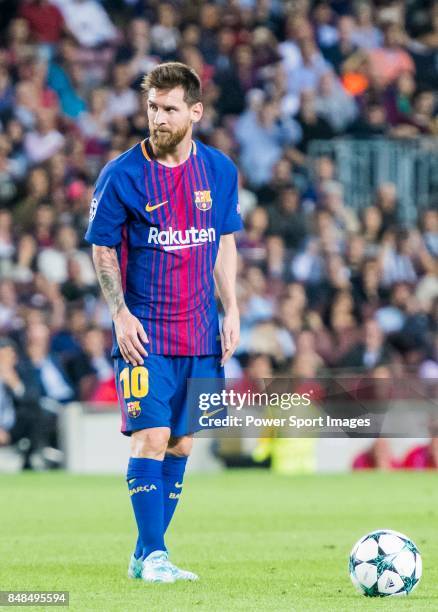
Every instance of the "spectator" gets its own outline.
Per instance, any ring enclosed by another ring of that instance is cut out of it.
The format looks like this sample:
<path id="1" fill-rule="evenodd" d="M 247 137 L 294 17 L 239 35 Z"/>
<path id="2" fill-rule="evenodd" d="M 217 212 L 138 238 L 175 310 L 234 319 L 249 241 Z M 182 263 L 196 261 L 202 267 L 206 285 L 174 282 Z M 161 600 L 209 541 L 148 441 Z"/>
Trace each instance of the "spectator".
<path id="1" fill-rule="evenodd" d="M 307 90 L 302 92 L 301 99 L 301 109 L 298 118 L 302 131 L 302 137 L 299 143 L 299 149 L 307 154 L 309 143 L 313 140 L 320 139 L 318 140 L 330 139 L 336 134 L 327 120 L 318 115 L 314 91 L 312 90 Z"/>
<path id="2" fill-rule="evenodd" d="M 269 222 L 267 210 L 261 207 L 256 207 L 251 211 L 246 220 L 246 230 L 244 234 L 238 238 L 239 250 L 248 262 L 255 263 L 265 260 L 266 252 L 266 246 L 264 240 Z"/>
<path id="3" fill-rule="evenodd" d="M 117 395 L 115 387 L 112 363 L 105 346 L 105 337 L 101 329 L 93 325 L 89 325 L 81 338 L 81 351 L 67 363 L 66 369 L 75 388 L 77 397 L 83 401 L 102 401 L 110 403 L 117 403 Z"/>
<path id="4" fill-rule="evenodd" d="M 405 39 L 405 34 L 397 23 L 388 23 L 383 29 L 384 39 L 382 47 L 376 48 L 369 50 L 370 68 L 371 74 L 373 79 L 379 87 L 384 87 L 394 82 L 404 71 L 415 73 L 415 66 L 411 57 L 403 47 L 403 43 Z"/>
<path id="5" fill-rule="evenodd" d="M 107 113 L 110 118 L 127 117 L 133 115 L 138 109 L 139 105 L 137 96 L 133 89 L 131 89 L 130 84 L 131 79 L 128 64 L 115 64 L 113 71 L 113 87 L 110 91 L 108 96 Z"/>
<path id="6" fill-rule="evenodd" d="M 388 304 L 376 310 L 376 318 L 385 334 L 388 334 L 398 332 L 402 329 L 406 319 L 406 314 L 407 306 L 410 296 L 410 292 L 409 285 L 402 283 L 394 285 L 391 292 Z"/>
<path id="7" fill-rule="evenodd" d="M 305 176 L 297 169 L 292 161 L 288 157 L 284 156 L 273 166 L 272 176 L 269 182 L 261 187 L 257 188 L 256 192 L 259 202 L 264 206 L 271 206 L 278 198 L 279 193 L 284 189 L 291 188 L 301 189 L 307 186 L 307 181 Z"/>
<path id="8" fill-rule="evenodd" d="M 239 203 L 241 216 L 245 220 L 248 214 L 256 207 L 257 203 L 257 198 L 254 192 L 247 188 L 244 180 L 241 174 L 239 174 Z"/>
<path id="9" fill-rule="evenodd" d="M 313 19 L 315 23 L 316 39 L 317 37 L 318 45 L 322 48 L 329 47 L 338 41 L 338 32 L 336 28 L 333 24 L 334 20 L 334 14 L 329 2 L 323 1 L 318 1 L 313 11 Z"/>
<path id="10" fill-rule="evenodd" d="M 54 228 L 56 217 L 56 212 L 53 207 L 46 203 L 42 203 L 36 208 L 33 220 L 32 233 L 39 247 L 42 248 L 53 246 L 54 234 Z"/>
<path id="11" fill-rule="evenodd" d="M 343 63 L 356 52 L 357 48 L 356 44 L 354 42 L 355 26 L 354 21 L 350 16 L 342 16 L 338 22 L 338 41 L 331 46 L 322 50 L 326 59 L 333 67 L 338 75 L 340 76 Z"/>
<path id="12" fill-rule="evenodd" d="M 303 91 L 316 91 L 320 79 L 330 68 L 315 44 L 311 39 L 305 39 L 299 44 L 300 52 L 300 61 L 296 67 L 287 74 L 287 91 L 295 95 L 299 98 Z"/>
<path id="13" fill-rule="evenodd" d="M 31 36 L 39 43 L 53 44 L 59 42 L 64 29 L 64 19 L 59 9 L 52 3 L 47 0 L 25 0 L 20 9 L 20 14 L 28 23 Z"/>
<path id="14" fill-rule="evenodd" d="M 382 213 L 382 226 L 381 228 L 382 232 L 395 227 L 398 225 L 397 208 L 397 197 L 396 186 L 392 183 L 382 183 L 377 190 L 376 199 L 376 205 Z"/>
<path id="15" fill-rule="evenodd" d="M 435 386 L 438 379 L 438 337 L 436 334 L 435 337 L 431 347 L 430 347 L 425 359 L 421 363 L 419 367 L 418 372 L 420 378 L 428 380 L 430 378 Z M 436 396 L 436 387 L 434 390 Z"/>
<path id="16" fill-rule="evenodd" d="M 424 242 L 428 250 L 433 257 L 438 257 L 438 210 L 434 209 L 428 209 L 422 213 L 421 223 Z"/>
<path id="17" fill-rule="evenodd" d="M 177 22 L 177 15 L 173 7 L 170 3 L 161 3 L 158 8 L 158 19 L 156 24 L 154 24 L 151 30 L 151 39 L 153 52 L 160 56 L 164 60 L 175 59 L 176 51 L 180 38 L 180 34 L 176 26 Z"/>
<path id="18" fill-rule="evenodd" d="M 376 309 L 385 297 L 385 292 L 381 285 L 381 271 L 379 263 L 377 259 L 371 258 L 365 260 L 360 268 L 359 273 L 352 278 L 353 293 L 356 304 L 357 304 L 362 317 L 371 316 Z"/>
<path id="19" fill-rule="evenodd" d="M 257 266 L 252 266 L 247 269 L 246 274 L 249 291 L 248 309 L 251 314 L 252 323 L 262 320 L 270 319 L 274 313 L 274 301 L 270 295 L 269 296 L 267 281 L 262 271 Z"/>
<path id="20" fill-rule="evenodd" d="M 51 427 L 50 419 L 44 418 L 39 405 L 40 395 L 38 385 L 28 370 L 20 366 L 18 362 L 17 348 L 11 339 L 5 337 L 0 339 L 0 446 L 15 445 L 22 455 L 22 469 L 32 468 L 32 456 L 46 444 L 48 444 Z"/>
<path id="21" fill-rule="evenodd" d="M 35 262 L 37 250 L 37 243 L 31 234 L 23 234 L 18 241 L 16 257 L 10 272 L 10 278 L 19 286 L 23 284 L 30 284 L 34 277 Z"/>
<path id="22" fill-rule="evenodd" d="M 103 88 L 98 88 L 91 91 L 90 98 L 89 110 L 80 114 L 78 122 L 79 127 L 84 137 L 89 141 L 100 143 L 104 146 L 110 141 L 111 134 L 110 127 L 110 121 L 111 117 L 107 111 L 108 101 L 108 91 Z"/>
<path id="23" fill-rule="evenodd" d="M 309 211 L 313 211 L 316 203 L 319 200 L 325 180 L 335 180 L 335 166 L 333 160 L 328 156 L 319 156 L 313 160 L 310 169 L 311 173 L 311 177 L 306 186 L 306 189 L 303 195 L 303 207 Z"/>
<path id="24" fill-rule="evenodd" d="M 356 456 L 353 461 L 352 468 L 354 470 L 374 469 L 383 470 L 389 470 L 398 469 L 400 466 L 399 462 L 393 457 L 390 445 L 388 440 L 384 438 L 377 438 L 368 450 Z"/>
<path id="25" fill-rule="evenodd" d="M 322 189 L 321 198 L 321 204 L 327 211 L 331 213 L 334 222 L 339 229 L 349 234 L 354 234 L 358 232 L 359 228 L 359 224 L 355 214 L 352 209 L 345 204 L 344 199 L 344 191 L 341 183 L 334 181 L 326 181 Z"/>
<path id="26" fill-rule="evenodd" d="M 271 208 L 269 214 L 269 224 L 268 233 L 282 237 L 287 248 L 298 249 L 306 238 L 307 230 L 304 216 L 299 210 L 299 193 L 295 188 L 289 187 L 282 190 L 279 194 L 279 198 L 276 206 Z"/>
<path id="27" fill-rule="evenodd" d="M 273 365 L 271 359 L 264 353 L 251 353 L 248 357 L 243 377 L 238 383 L 235 391 L 244 393 L 249 391 L 254 392 L 260 392 L 265 390 L 265 381 L 271 379 L 273 376 Z"/>
<path id="28" fill-rule="evenodd" d="M 284 329 L 280 327 L 278 323 L 272 320 L 266 320 L 255 324 L 252 328 L 248 341 L 248 348 L 255 352 L 259 352 L 268 355 L 279 365 L 285 363 L 287 359 L 291 357 L 293 353 L 293 343 L 289 334 Z"/>
<path id="29" fill-rule="evenodd" d="M 72 40 L 68 39 L 64 39 L 60 44 L 54 59 L 49 66 L 47 81 L 48 84 L 58 95 L 62 111 L 65 116 L 75 119 L 85 110 L 86 106 L 84 101 L 76 90 L 74 79 L 74 71 L 77 64 L 78 48 Z"/>
<path id="30" fill-rule="evenodd" d="M 379 245 L 383 232 L 383 218 L 381 209 L 376 206 L 369 206 L 362 211 L 362 217 L 363 235 L 367 245 L 368 254 L 374 254 L 378 251 Z"/>
<path id="31" fill-rule="evenodd" d="M 241 162 L 242 168 L 250 184 L 256 187 L 267 183 L 271 177 L 274 164 L 280 159 L 283 147 L 296 142 L 299 138 L 299 127 L 291 120 L 285 120 L 280 117 L 278 105 L 274 100 L 267 101 L 258 111 L 247 111 L 238 119 L 235 134 L 241 147 Z M 264 154 L 260 155 L 261 150 Z"/>
<path id="32" fill-rule="evenodd" d="M 367 49 L 371 49 L 379 47 L 382 42 L 382 35 L 379 29 L 375 25 L 373 19 L 373 5 L 366 0 L 362 0 L 356 4 L 355 9 L 356 24 L 352 33 L 351 34 L 351 40 L 358 48 Z"/>
<path id="33" fill-rule="evenodd" d="M 405 457 L 402 463 L 402 468 L 410 470 L 438 469 L 438 437 L 432 437 L 428 445 L 420 445 L 410 450 Z"/>
<path id="34" fill-rule="evenodd" d="M 28 168 L 28 161 L 26 157 L 23 141 L 24 139 L 24 130 L 22 124 L 14 118 L 11 118 L 6 125 L 6 135 L 9 141 L 10 151 L 9 158 L 13 164 L 13 170 L 14 176 L 17 181 L 22 181 Z"/>
<path id="35" fill-rule="evenodd" d="M 437 264 L 436 259 L 431 258 L 425 261 L 425 273 L 419 281 L 416 287 L 415 296 L 423 311 L 428 313 L 432 312 L 434 300 L 438 297 L 438 283 Z"/>
<path id="36" fill-rule="evenodd" d="M 325 72 L 320 79 L 318 87 L 318 93 L 315 102 L 315 109 L 317 114 L 328 122 L 335 132 L 341 132 L 357 117 L 357 108 L 353 97 L 348 94 L 332 72 Z M 342 113 L 338 112 L 340 108 L 344 109 Z"/>
<path id="37" fill-rule="evenodd" d="M 283 340 L 288 342 L 288 355 L 293 356 L 296 350 L 295 337 L 299 334 L 303 327 L 303 323 L 304 317 L 302 309 L 296 305 L 292 297 L 284 297 L 279 301 L 278 308 L 278 313 L 277 318 L 282 327 Z"/>
<path id="38" fill-rule="evenodd" d="M 14 202 L 18 193 L 17 178 L 22 178 L 19 176 L 20 171 L 14 161 L 10 156 L 11 152 L 11 147 L 8 139 L 0 134 L 0 205 L 5 206 L 9 205 Z"/>
<path id="39" fill-rule="evenodd" d="M 386 118 L 385 108 L 381 102 L 372 100 L 366 106 L 363 115 L 359 116 L 348 128 L 349 133 L 356 138 L 367 139 L 371 137 L 382 136 L 387 132 L 389 125 Z"/>
<path id="40" fill-rule="evenodd" d="M 425 89 L 423 90 L 418 90 L 414 96 L 412 119 L 413 124 L 417 127 L 420 132 L 426 134 L 438 134 L 438 126 L 437 119 L 435 115 L 435 107 L 436 105 L 434 92 L 429 89 Z"/>
<path id="41" fill-rule="evenodd" d="M 424 34 L 419 37 L 419 42 L 426 46 L 434 49 L 438 48 L 438 9 L 436 3 L 432 3 L 430 10 L 430 19 L 428 23 L 428 31 Z"/>
<path id="42" fill-rule="evenodd" d="M 400 74 L 393 87 L 389 88 L 386 95 L 386 115 L 388 120 L 391 125 L 409 125 L 413 124 L 412 116 L 414 95 L 416 90 L 416 83 L 414 77 L 411 72 L 405 71 Z"/>
<path id="43" fill-rule="evenodd" d="M 312 284 L 316 284 L 321 280 L 323 273 L 323 260 L 321 256 L 319 242 L 312 236 L 306 243 L 304 247 L 293 259 L 291 265 L 291 271 L 294 278 L 296 281 Z"/>
<path id="44" fill-rule="evenodd" d="M 116 39 L 117 31 L 101 3 L 96 0 L 51 0 L 54 5 L 58 7 L 64 19 L 66 26 L 80 44 L 85 47 L 95 47 L 107 43 L 111 43 Z"/>
<path id="45" fill-rule="evenodd" d="M 10 259 L 13 255 L 15 251 L 15 247 L 12 232 L 12 216 L 9 211 L 4 209 L 0 209 L 0 272 L 2 268 L 2 261 L 5 260 Z"/>
<path id="46" fill-rule="evenodd" d="M 37 117 L 37 125 L 36 130 L 27 134 L 25 141 L 25 145 L 26 153 L 31 163 L 39 163 L 44 161 L 55 154 L 63 146 L 64 138 L 60 132 L 56 128 L 56 120 L 53 111 L 48 109 L 39 109 Z"/>
<path id="47" fill-rule="evenodd" d="M 143 75 L 149 72 L 158 63 L 158 57 L 151 54 L 151 35 L 149 22 L 143 18 L 135 18 L 130 21 L 127 32 L 125 44 L 119 48 L 116 57 L 116 63 L 123 63 L 127 64 L 131 81 L 135 81 Z"/>
<path id="48" fill-rule="evenodd" d="M 14 90 L 10 76 L 8 70 L 3 66 L 0 70 L 0 117 L 7 117 L 11 112 L 13 108 L 14 102 Z"/>
<path id="49" fill-rule="evenodd" d="M 31 61 L 29 68 L 29 73 L 30 81 L 34 88 L 34 95 L 36 96 L 38 103 L 38 107 L 43 109 L 47 108 L 57 113 L 59 109 L 59 101 L 56 92 L 47 85 L 48 65 L 45 61 Z"/>
<path id="50" fill-rule="evenodd" d="M 7 55 L 10 65 L 16 67 L 22 58 L 27 57 L 31 57 L 33 52 L 33 46 L 30 37 L 29 23 L 23 18 L 18 17 L 11 20 L 8 27 L 7 34 Z"/>
<path id="51" fill-rule="evenodd" d="M 286 39 L 277 46 L 282 59 L 282 63 L 285 70 L 289 74 L 299 66 L 301 62 L 301 55 L 299 47 L 299 43 L 305 41 L 312 41 L 313 37 L 313 32 L 311 24 L 308 18 L 302 14 L 291 15 L 287 20 L 285 25 L 286 35 Z"/>
<path id="52" fill-rule="evenodd" d="M 395 247 L 388 245 L 383 249 L 383 259 L 382 280 L 385 285 L 391 285 L 398 282 L 416 283 L 417 278 L 417 274 L 414 267 L 413 259 L 414 253 L 412 240 L 408 234 L 404 232 L 400 232 L 397 237 Z"/>
<path id="53" fill-rule="evenodd" d="M 36 123 L 36 113 L 38 109 L 37 102 L 38 102 L 33 85 L 30 81 L 23 80 L 18 83 L 15 90 L 16 96 L 14 111 L 14 117 L 24 128 L 29 129 L 33 128 Z"/>
<path id="54" fill-rule="evenodd" d="M 79 275 L 79 278 L 84 284 L 95 285 L 95 275 L 91 260 L 87 253 L 77 248 L 78 238 L 75 229 L 69 225 L 64 225 L 59 228 L 56 235 L 56 243 L 54 247 L 49 247 L 41 250 L 37 260 L 37 267 L 47 280 L 57 283 L 64 283 L 68 277 L 68 263 L 70 259 L 77 262 L 79 269 L 74 273 Z"/>
<path id="55" fill-rule="evenodd" d="M 296 343 L 296 350 L 293 363 L 293 371 L 295 375 L 302 376 L 309 378 L 313 378 L 324 366 L 324 361 L 318 353 L 316 349 L 316 340 L 314 332 L 310 330 L 304 329 L 297 334 Z M 304 364 L 308 364 L 306 366 L 309 370 L 308 374 L 304 373 Z M 303 370 L 298 373 L 298 363 L 301 363 Z"/>
<path id="56" fill-rule="evenodd" d="M 81 349 L 81 340 L 89 324 L 89 320 L 87 320 L 87 313 L 82 303 L 73 303 L 68 305 L 66 311 L 66 317 L 63 326 L 53 334 L 51 341 L 51 350 L 63 365 L 67 365 L 69 361 L 80 353 Z"/>
<path id="57" fill-rule="evenodd" d="M 50 331 L 46 324 L 40 323 L 35 323 L 28 326 L 26 330 L 26 354 L 29 362 L 28 366 L 30 371 L 37 379 L 41 389 L 42 399 L 42 405 L 45 410 L 54 414 L 58 412 L 58 404 L 66 403 L 74 398 L 74 392 L 65 374 L 61 365 L 54 354 L 50 353 Z"/>
<path id="58" fill-rule="evenodd" d="M 17 323 L 19 307 L 17 292 L 13 280 L 4 278 L 0 280 L 0 334 L 6 334 L 13 330 Z"/>
<path id="59" fill-rule="evenodd" d="M 315 335 L 315 349 L 322 358 L 327 367 L 336 367 L 353 348 L 357 344 L 358 338 L 358 328 L 357 321 L 354 314 L 352 295 L 347 291 L 339 291 L 336 296 L 334 301 L 329 310 L 328 317 L 328 324 L 326 327 L 321 317 L 315 310 L 309 318 L 309 323 Z"/>
<path id="60" fill-rule="evenodd" d="M 348 353 L 342 358 L 338 365 L 341 367 L 360 368 L 367 370 L 372 370 L 378 366 L 390 363 L 393 358 L 393 354 L 385 340 L 385 337 L 377 321 L 370 318 L 364 326 L 363 340 L 359 343 Z"/>
<path id="61" fill-rule="evenodd" d="M 49 177 L 47 171 L 41 167 L 35 167 L 29 173 L 26 186 L 26 195 L 24 199 L 18 202 L 13 212 L 14 222 L 21 230 L 26 230 L 33 226 L 33 216 L 37 207 L 41 204 L 46 203 L 49 197 L 50 189 Z"/>
<path id="62" fill-rule="evenodd" d="M 280 236 L 273 235 L 266 238 L 266 247 L 267 251 L 266 262 L 266 272 L 269 279 L 273 280 L 275 279 L 280 281 L 279 287 L 281 287 L 282 282 L 287 273 L 286 266 L 286 249 L 284 239 Z M 281 289 L 277 289 L 279 294 Z"/>

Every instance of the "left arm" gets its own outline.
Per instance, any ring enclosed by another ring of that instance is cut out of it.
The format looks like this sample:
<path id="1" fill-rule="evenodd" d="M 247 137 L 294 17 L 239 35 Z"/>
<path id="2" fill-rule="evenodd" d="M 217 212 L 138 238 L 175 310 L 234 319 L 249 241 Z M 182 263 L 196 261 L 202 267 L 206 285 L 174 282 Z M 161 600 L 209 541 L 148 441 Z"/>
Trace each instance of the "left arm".
<path id="1" fill-rule="evenodd" d="M 221 366 L 232 356 L 239 342 L 240 326 L 240 318 L 237 304 L 236 291 L 237 253 L 234 236 L 231 232 L 230 234 L 221 235 L 218 253 L 214 270 L 214 280 L 224 309 L 225 315 L 221 332 L 222 353 Z"/>

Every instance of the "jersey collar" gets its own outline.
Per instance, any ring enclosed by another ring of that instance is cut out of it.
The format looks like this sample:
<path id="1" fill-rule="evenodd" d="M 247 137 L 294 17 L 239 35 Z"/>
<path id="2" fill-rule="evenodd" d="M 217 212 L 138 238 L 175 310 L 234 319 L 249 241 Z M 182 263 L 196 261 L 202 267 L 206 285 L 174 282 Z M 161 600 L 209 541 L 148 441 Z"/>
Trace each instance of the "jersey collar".
<path id="1" fill-rule="evenodd" d="M 149 142 L 149 138 L 145 138 L 141 143 L 141 148 L 143 155 L 148 162 L 150 162 L 154 161 L 152 150 Z M 189 157 L 189 159 L 192 154 L 195 155 L 197 154 L 197 147 L 196 143 L 193 139 L 191 142 L 191 149 Z"/>

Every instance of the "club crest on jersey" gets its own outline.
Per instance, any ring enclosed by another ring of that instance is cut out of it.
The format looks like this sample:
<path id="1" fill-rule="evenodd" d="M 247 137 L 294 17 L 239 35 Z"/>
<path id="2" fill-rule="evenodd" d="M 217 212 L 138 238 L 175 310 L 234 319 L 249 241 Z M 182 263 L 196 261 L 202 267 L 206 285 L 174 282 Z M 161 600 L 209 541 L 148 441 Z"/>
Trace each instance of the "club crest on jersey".
<path id="1" fill-rule="evenodd" d="M 129 416 L 133 418 L 137 418 L 141 412 L 140 401 L 130 401 L 132 402 L 127 402 L 127 409 Z"/>
<path id="2" fill-rule="evenodd" d="M 195 200 L 195 204 L 198 209 L 202 211 L 205 211 L 210 209 L 212 205 L 211 191 L 209 190 L 194 191 Z"/>

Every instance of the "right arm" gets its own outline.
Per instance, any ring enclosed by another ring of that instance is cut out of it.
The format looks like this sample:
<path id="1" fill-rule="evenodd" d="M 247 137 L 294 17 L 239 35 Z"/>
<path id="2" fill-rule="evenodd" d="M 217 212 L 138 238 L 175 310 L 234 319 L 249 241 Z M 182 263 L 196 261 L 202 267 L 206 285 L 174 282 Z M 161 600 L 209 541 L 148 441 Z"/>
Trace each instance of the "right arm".
<path id="1" fill-rule="evenodd" d="M 147 353 L 142 343 L 148 343 L 148 338 L 141 323 L 135 316 L 131 314 L 126 305 L 123 292 L 120 269 L 115 248 L 93 244 L 93 260 L 100 285 L 105 299 L 108 305 L 114 323 L 117 342 L 124 360 L 135 366 L 143 364 L 143 358 Z"/>

